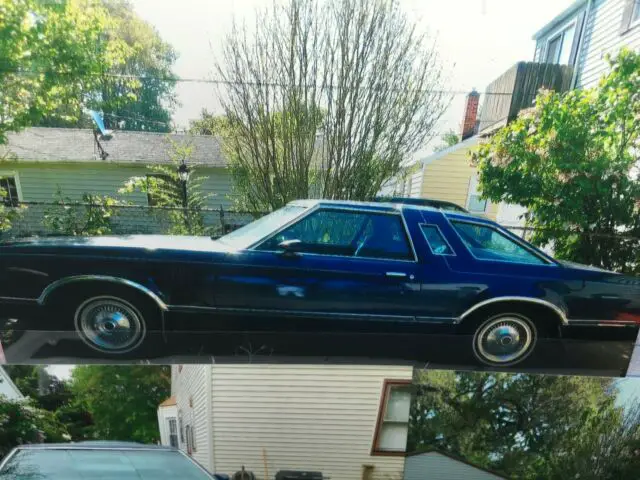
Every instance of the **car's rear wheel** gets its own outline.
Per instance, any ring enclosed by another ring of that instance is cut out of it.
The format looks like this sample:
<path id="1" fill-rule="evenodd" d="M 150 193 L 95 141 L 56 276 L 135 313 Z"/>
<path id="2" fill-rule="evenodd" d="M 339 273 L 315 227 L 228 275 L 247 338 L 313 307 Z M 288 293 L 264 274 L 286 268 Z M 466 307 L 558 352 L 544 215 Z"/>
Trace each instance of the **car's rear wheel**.
<path id="1" fill-rule="evenodd" d="M 499 313 L 479 323 L 473 336 L 473 352 L 478 360 L 487 365 L 499 367 L 511 366 L 521 362 L 530 355 L 537 345 L 537 329 L 533 322 L 526 316 L 520 313 Z"/>
<path id="2" fill-rule="evenodd" d="M 128 353 L 139 347 L 145 339 L 147 332 L 146 319 L 139 309 L 125 299 L 113 296 L 104 295 L 90 297 L 80 304 L 75 311 L 74 320 L 76 330 L 81 340 L 90 347 L 101 352 L 115 355 Z"/>

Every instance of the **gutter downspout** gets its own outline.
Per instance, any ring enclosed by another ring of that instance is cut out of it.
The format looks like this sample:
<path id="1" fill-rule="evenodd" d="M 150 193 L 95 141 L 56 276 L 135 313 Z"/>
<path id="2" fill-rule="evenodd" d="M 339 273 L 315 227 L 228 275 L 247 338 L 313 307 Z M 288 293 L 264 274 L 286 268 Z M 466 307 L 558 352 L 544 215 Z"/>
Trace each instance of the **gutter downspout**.
<path id="1" fill-rule="evenodd" d="M 575 59 L 574 69 L 570 85 L 570 90 L 574 90 L 577 82 L 579 66 L 581 61 L 581 55 L 585 37 L 586 33 L 586 28 L 589 21 L 594 0 L 588 0 L 587 6 L 584 17 L 582 29 L 579 41 Z"/>

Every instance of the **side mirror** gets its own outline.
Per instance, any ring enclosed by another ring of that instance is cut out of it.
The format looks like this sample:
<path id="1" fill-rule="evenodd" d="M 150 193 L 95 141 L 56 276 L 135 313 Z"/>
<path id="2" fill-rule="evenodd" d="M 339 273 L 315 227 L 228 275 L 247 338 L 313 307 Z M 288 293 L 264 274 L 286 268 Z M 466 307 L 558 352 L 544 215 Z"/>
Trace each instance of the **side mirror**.
<path id="1" fill-rule="evenodd" d="M 283 241 L 278 244 L 278 248 L 282 249 L 282 254 L 286 256 L 297 256 L 302 250 L 302 242 L 297 239 L 287 240 Z"/>

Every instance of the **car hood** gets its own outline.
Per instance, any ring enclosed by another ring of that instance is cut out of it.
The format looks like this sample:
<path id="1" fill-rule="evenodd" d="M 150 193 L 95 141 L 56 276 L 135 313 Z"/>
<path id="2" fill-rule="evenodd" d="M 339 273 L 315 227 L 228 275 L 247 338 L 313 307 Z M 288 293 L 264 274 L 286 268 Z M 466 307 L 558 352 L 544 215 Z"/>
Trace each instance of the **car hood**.
<path id="1" fill-rule="evenodd" d="M 608 270 L 593 266 L 574 262 L 563 260 L 558 260 L 559 263 L 568 268 L 579 270 L 583 270 L 609 273 L 619 275 L 615 272 L 612 272 Z"/>
<path id="2" fill-rule="evenodd" d="M 0 242 L 0 249 L 6 249 L 26 251 L 55 250 L 61 250 L 93 248 L 131 248 L 149 251 L 162 250 L 196 251 L 203 252 L 230 252 L 230 247 L 209 237 L 199 236 L 147 235 L 126 235 L 124 236 L 67 237 L 29 238 Z"/>

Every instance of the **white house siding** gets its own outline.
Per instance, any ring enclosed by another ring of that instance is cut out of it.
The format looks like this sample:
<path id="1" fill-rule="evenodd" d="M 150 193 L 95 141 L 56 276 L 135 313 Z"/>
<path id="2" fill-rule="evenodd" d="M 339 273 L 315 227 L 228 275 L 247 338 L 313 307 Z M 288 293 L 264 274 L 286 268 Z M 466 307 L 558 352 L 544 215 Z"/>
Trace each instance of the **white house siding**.
<path id="1" fill-rule="evenodd" d="M 420 198 L 422 189 L 422 182 L 423 172 L 421 168 L 420 170 L 414 173 L 411 177 L 410 187 L 410 191 L 408 192 L 408 196 L 412 198 Z"/>
<path id="2" fill-rule="evenodd" d="M 160 441 L 161 445 L 170 446 L 170 434 L 168 422 L 168 419 L 173 418 L 177 420 L 177 408 L 174 404 L 170 406 L 164 406 L 159 407 L 157 411 L 158 423 L 160 434 Z"/>
<path id="3" fill-rule="evenodd" d="M 605 59 L 607 53 L 614 55 L 624 46 L 636 50 L 640 49 L 640 25 L 636 25 L 626 32 L 621 34 L 620 27 L 625 6 L 626 0 L 594 0 L 592 10 L 586 23 L 584 42 L 578 66 L 579 71 L 577 79 L 577 86 L 581 88 L 589 88 L 595 86 L 602 75 L 608 72 L 608 66 Z"/>
<path id="4" fill-rule="evenodd" d="M 213 453 L 210 440 L 211 436 L 210 418 L 211 397 L 208 393 L 210 384 L 211 367 L 206 365 L 185 365 L 181 366 L 172 366 L 174 383 L 171 388 L 176 391 L 176 401 L 179 435 L 179 448 L 187 452 L 187 446 L 185 434 L 186 426 L 190 425 L 194 430 L 195 448 L 191 456 L 206 468 L 213 470 Z"/>
<path id="5" fill-rule="evenodd" d="M 407 456 L 404 468 L 404 480 L 494 480 L 503 478 L 436 452 L 430 452 L 417 455 Z"/>
<path id="6" fill-rule="evenodd" d="M 10 400 L 19 400 L 24 398 L 22 394 L 15 385 L 12 381 L 9 376 L 4 369 L 0 365 L 0 396 Z"/>
<path id="7" fill-rule="evenodd" d="M 361 480 L 363 465 L 373 465 L 373 479 L 402 479 L 404 458 L 397 456 L 370 456 L 384 379 L 411 379 L 413 368 L 400 366 L 306 365 L 218 365 L 212 367 L 213 404 L 212 417 L 216 473 L 232 473 L 244 466 L 261 478 L 265 478 L 264 463 L 266 457 L 270 479 L 280 470 L 320 471 L 330 478 L 344 480 Z"/>

